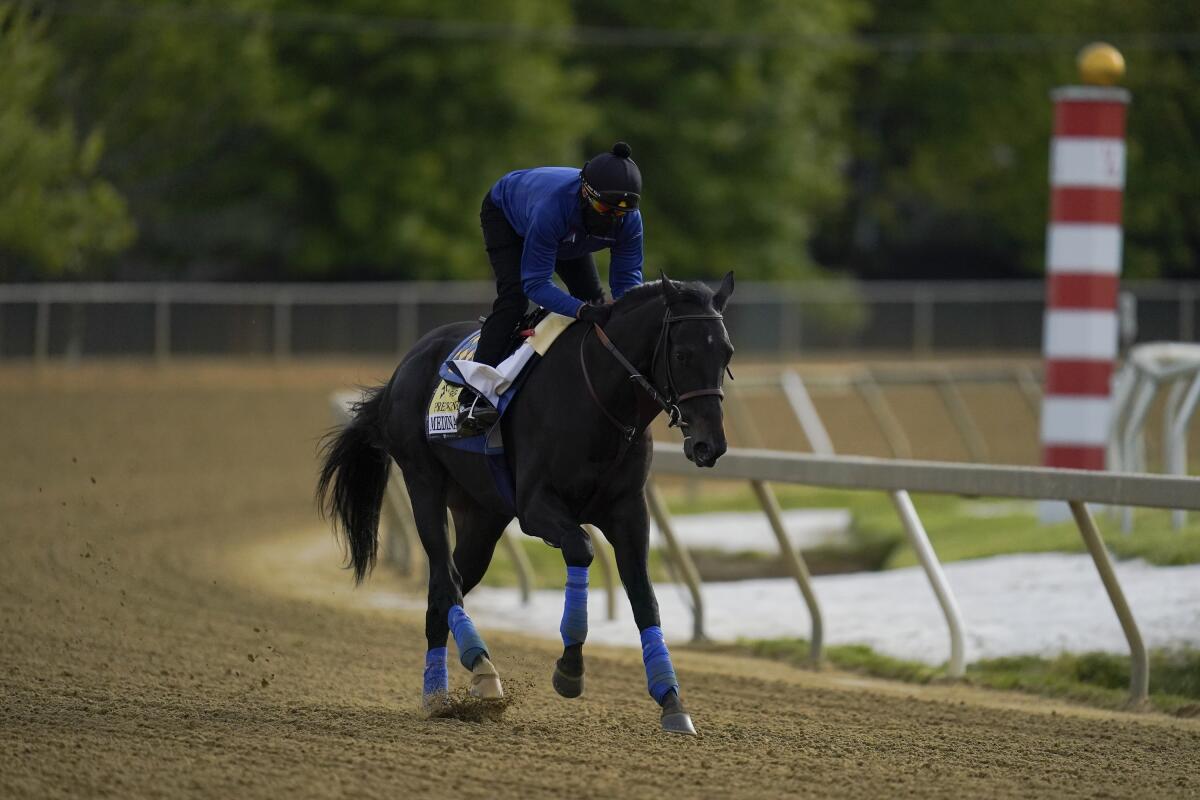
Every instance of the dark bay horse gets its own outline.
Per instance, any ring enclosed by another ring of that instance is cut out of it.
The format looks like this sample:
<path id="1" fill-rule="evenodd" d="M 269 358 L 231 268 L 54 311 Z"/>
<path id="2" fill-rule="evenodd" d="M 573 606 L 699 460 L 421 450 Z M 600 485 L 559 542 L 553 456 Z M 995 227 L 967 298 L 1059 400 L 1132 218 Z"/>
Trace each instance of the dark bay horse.
<path id="1" fill-rule="evenodd" d="M 426 441 L 425 411 L 437 383 L 439 365 L 473 328 L 472 322 L 444 326 L 425 335 L 399 365 L 389 382 L 365 393 L 350 424 L 331 434 L 325 445 L 317 493 L 318 504 L 345 537 L 356 579 L 360 582 L 376 560 L 378 517 L 392 459 L 401 468 L 429 566 L 426 663 L 423 694 L 427 707 L 443 701 L 448 690 L 446 637 L 453 632 L 462 665 L 472 672 L 471 693 L 482 698 L 501 698 L 503 690 L 488 649 L 463 607 L 465 595 L 483 578 L 501 534 L 515 515 L 524 531 L 561 549 L 567 569 L 564 612 L 560 629 L 565 649 L 554 670 L 553 685 L 560 695 L 577 698 L 583 691 L 583 646 L 587 630 L 586 594 L 593 548 L 583 524 L 593 523 L 609 541 L 640 632 L 649 693 L 662 708 L 661 723 L 667 731 L 694 733 L 662 633 L 656 597 L 648 575 L 649 524 L 645 493 L 652 452 L 648 425 L 664 409 L 683 430 L 685 455 L 699 467 L 711 467 L 726 450 L 720 390 L 733 351 L 721 315 L 734 287 L 730 272 L 715 293 L 701 283 L 677 283 L 665 278 L 633 289 L 616 302 L 604 329 L 580 323 L 569 325 L 534 369 L 501 420 L 505 455 L 515 482 L 515 509 L 499 494 L 483 457 Z M 451 555 L 446 508 L 453 514 L 458 541 Z"/>

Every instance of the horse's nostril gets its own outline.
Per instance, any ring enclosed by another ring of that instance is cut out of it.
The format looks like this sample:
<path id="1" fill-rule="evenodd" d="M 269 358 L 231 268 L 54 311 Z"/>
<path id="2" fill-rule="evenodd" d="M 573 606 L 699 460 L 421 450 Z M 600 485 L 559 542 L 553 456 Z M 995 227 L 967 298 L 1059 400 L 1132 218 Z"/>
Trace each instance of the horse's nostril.
<path id="1" fill-rule="evenodd" d="M 696 461 L 706 461 L 711 453 L 711 447 L 706 443 L 701 442 L 694 445 L 693 452 Z"/>

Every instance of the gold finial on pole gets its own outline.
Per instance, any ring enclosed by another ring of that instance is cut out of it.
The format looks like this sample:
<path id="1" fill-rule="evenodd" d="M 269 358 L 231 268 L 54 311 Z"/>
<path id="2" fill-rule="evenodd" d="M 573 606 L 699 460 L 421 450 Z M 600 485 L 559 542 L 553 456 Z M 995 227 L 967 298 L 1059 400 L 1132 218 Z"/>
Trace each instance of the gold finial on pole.
<path id="1" fill-rule="evenodd" d="M 1088 85 L 1111 86 L 1117 84 L 1125 74 L 1125 62 L 1121 53 L 1113 46 L 1103 42 L 1096 42 L 1083 47 L 1077 58 L 1077 64 L 1082 81 Z"/>

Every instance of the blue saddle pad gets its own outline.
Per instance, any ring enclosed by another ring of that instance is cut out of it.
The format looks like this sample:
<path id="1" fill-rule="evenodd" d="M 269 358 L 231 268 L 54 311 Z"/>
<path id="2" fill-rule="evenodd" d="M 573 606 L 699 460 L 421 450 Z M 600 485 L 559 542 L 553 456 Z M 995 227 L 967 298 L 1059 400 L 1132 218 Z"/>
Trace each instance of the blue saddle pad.
<path id="1" fill-rule="evenodd" d="M 426 420 L 426 439 L 436 444 L 479 454 L 485 458 L 499 493 L 515 511 L 515 499 L 514 482 L 505 457 L 500 421 L 536 360 L 532 358 L 509 389 L 500 396 L 497 409 L 501 416 L 487 433 L 470 436 L 460 436 L 457 431 L 456 421 L 459 394 L 464 384 L 462 378 L 453 368 L 452 361 L 473 359 L 481 332 L 477 330 L 462 340 L 439 367 L 439 380 L 428 405 Z"/>

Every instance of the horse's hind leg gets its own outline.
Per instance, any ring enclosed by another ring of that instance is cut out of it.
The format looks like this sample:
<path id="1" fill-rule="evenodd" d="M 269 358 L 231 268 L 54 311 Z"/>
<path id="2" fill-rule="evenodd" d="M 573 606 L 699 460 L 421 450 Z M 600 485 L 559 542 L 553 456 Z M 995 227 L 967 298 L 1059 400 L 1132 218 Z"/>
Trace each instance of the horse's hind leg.
<path id="1" fill-rule="evenodd" d="M 457 536 L 453 557 L 455 566 L 459 574 L 462 593 L 466 595 L 479 583 L 489 566 L 497 544 L 505 529 L 512 519 L 510 515 L 495 514 L 474 503 L 468 503 L 452 509 Z"/>
<path id="2" fill-rule="evenodd" d="M 455 566 L 459 575 L 462 594 L 466 595 L 479 583 L 491 562 L 496 545 L 512 517 L 508 515 L 495 514 L 472 502 L 453 509 L 457 538 L 453 556 Z M 497 699 L 504 695 L 498 674 L 485 653 L 481 663 L 472 668 L 472 693 L 482 698 Z"/>
<path id="3" fill-rule="evenodd" d="M 446 495 L 447 479 L 445 471 L 438 464 L 422 464 L 403 468 L 418 531 L 429 562 L 429 582 L 426 621 L 427 652 L 423 686 L 423 701 L 427 708 L 439 704 L 448 694 L 447 655 L 446 641 L 449 633 L 453 632 L 463 666 L 473 672 L 472 694 L 489 699 L 503 696 L 498 676 L 488 657 L 487 648 L 464 609 L 461 578 L 451 557 L 446 512 Z"/>

